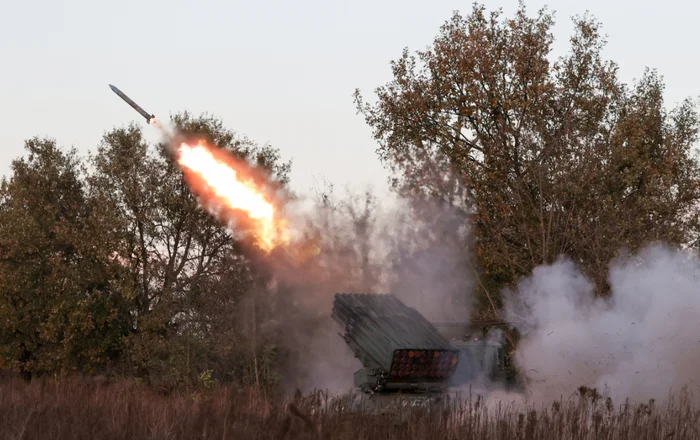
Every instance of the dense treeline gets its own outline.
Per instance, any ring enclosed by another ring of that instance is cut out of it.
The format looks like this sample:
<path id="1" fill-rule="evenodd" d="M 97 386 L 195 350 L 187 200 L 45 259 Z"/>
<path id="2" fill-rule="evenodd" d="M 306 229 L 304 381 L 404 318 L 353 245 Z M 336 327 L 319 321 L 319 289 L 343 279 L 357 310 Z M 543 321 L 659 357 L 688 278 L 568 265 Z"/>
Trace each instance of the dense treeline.
<path id="1" fill-rule="evenodd" d="M 457 13 L 441 28 L 431 47 L 413 56 L 407 49 L 392 65 L 394 79 L 376 90 L 377 100 L 368 104 L 358 90 L 355 101 L 379 143 L 378 155 L 393 173 L 391 184 L 428 228 L 409 245 L 397 238 L 406 224 L 397 221 L 389 245 L 402 242 L 383 262 L 399 275 L 420 273 L 421 250 L 442 242 L 454 247 L 451 270 L 475 280 L 477 304 L 473 315 L 499 319 L 500 290 L 563 253 L 573 257 L 598 285 L 600 294 L 607 294 L 607 264 L 623 250 L 633 251 L 653 241 L 693 246 L 698 237 L 699 167 L 691 149 L 697 140 L 699 119 L 694 101 L 686 100 L 670 112 L 663 105 L 663 78 L 650 69 L 631 87 L 618 80 L 616 64 L 601 57 L 604 42 L 597 22 L 590 17 L 576 18 L 568 55 L 551 61 L 553 16 L 544 10 L 530 18 L 523 5 L 511 19 L 477 5 L 467 17 Z M 198 206 L 179 169 L 165 154 L 165 146 L 146 143 L 137 124 L 107 131 L 97 149 L 86 158 L 60 148 L 51 138 L 28 139 L 25 156 L 14 161 L 0 189 L 0 368 L 19 371 L 26 376 L 113 372 L 172 387 L 217 380 L 258 387 L 273 387 L 285 379 L 283 365 L 300 361 L 283 330 L 258 331 L 265 316 L 293 306 L 287 295 L 271 295 L 270 274 L 257 265 L 246 235 L 228 230 Z M 320 194 L 313 229 L 323 255 L 333 255 L 338 265 L 320 264 L 315 268 L 326 275 L 316 289 L 369 289 L 379 284 L 383 272 L 371 250 L 381 229 L 374 211 L 379 204 L 371 195 L 334 204 L 329 194 Z M 224 127 L 217 118 L 181 113 L 172 120 L 181 132 L 203 136 L 262 170 L 280 188 L 288 188 L 291 163 L 282 161 L 279 150 L 259 145 Z M 474 294 L 468 283 L 453 284 L 450 294 L 455 303 L 468 303 Z M 407 284 L 396 278 L 388 284 L 396 288 Z M 436 202 L 451 209 L 435 210 Z"/>

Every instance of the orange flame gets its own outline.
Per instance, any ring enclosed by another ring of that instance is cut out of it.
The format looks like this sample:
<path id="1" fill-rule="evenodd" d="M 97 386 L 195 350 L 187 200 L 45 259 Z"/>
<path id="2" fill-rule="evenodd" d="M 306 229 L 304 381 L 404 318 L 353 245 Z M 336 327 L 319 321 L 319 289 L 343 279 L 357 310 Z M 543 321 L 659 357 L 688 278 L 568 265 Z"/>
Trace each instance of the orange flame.
<path id="1" fill-rule="evenodd" d="M 281 244 L 286 243 L 288 239 L 283 221 L 275 218 L 275 209 L 272 203 L 268 202 L 256 187 L 252 180 L 244 180 L 240 178 L 239 173 L 233 166 L 233 158 L 226 158 L 220 154 L 216 155 L 203 141 L 199 141 L 197 145 L 181 144 L 178 150 L 178 163 L 193 174 L 206 185 L 206 189 L 213 195 L 213 203 L 235 210 L 242 210 L 255 222 L 257 227 L 253 231 L 256 236 L 259 246 L 264 250 L 269 251 Z M 192 187 L 194 182 L 189 182 Z"/>

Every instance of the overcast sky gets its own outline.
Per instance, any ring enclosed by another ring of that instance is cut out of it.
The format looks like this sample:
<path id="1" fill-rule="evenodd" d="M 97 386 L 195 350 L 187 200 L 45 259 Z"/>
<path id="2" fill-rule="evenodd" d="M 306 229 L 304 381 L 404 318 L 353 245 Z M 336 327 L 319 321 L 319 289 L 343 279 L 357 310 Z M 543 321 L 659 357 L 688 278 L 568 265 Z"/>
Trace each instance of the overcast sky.
<path id="1" fill-rule="evenodd" d="M 256 141 L 280 147 L 284 159 L 293 159 L 292 184 L 296 190 L 307 191 L 315 180 L 327 180 L 337 185 L 386 187 L 386 175 L 375 154 L 376 145 L 361 116 L 357 115 L 351 96 L 356 86 L 368 93 L 390 79 L 389 61 L 398 57 L 403 47 L 422 49 L 429 45 L 453 10 L 470 11 L 471 2 L 444 0 L 352 0 L 242 1 L 124 0 L 112 3 L 83 0 L 0 0 L 0 174 L 8 174 L 10 162 L 23 153 L 23 140 L 36 135 L 53 137 L 64 147 L 74 146 L 84 153 L 95 148 L 105 130 L 142 119 L 107 88 L 111 82 L 158 118 L 178 111 L 207 112 L 221 118 L 227 126 Z M 609 41 L 605 55 L 620 64 L 620 77 L 627 82 L 641 75 L 645 66 L 656 67 L 665 78 L 667 104 L 674 104 L 688 96 L 700 96 L 700 85 L 695 81 L 700 63 L 696 47 L 700 39 L 700 1 L 554 0 L 526 2 L 532 13 L 545 4 L 557 12 L 555 53 L 560 54 L 567 46 L 572 29 L 570 17 L 588 10 L 602 22 Z M 517 0 L 484 1 L 488 9 L 501 7 L 510 15 L 517 7 Z"/>

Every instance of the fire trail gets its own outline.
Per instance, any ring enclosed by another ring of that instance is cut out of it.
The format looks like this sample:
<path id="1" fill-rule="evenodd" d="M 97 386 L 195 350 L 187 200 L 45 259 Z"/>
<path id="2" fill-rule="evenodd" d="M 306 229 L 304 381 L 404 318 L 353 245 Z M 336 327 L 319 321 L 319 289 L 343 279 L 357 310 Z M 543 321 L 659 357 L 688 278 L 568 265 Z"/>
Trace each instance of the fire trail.
<path id="1" fill-rule="evenodd" d="M 204 139 L 175 140 L 176 136 L 170 135 L 164 125 L 156 123 L 156 117 L 146 111 L 116 87 L 110 84 L 110 89 L 139 113 L 152 126 L 159 128 L 166 137 L 175 161 L 183 172 L 184 178 L 190 189 L 209 213 L 216 217 L 221 217 L 221 211 L 229 212 L 231 217 L 220 219 L 226 223 L 233 218 L 237 224 L 247 224 L 246 228 L 255 238 L 256 245 L 263 250 L 268 252 L 277 247 L 288 243 L 289 238 L 285 219 L 279 217 L 276 206 L 267 198 L 262 187 L 252 177 L 255 171 L 248 163 L 235 157 L 231 152 L 213 145 L 208 145 Z"/>

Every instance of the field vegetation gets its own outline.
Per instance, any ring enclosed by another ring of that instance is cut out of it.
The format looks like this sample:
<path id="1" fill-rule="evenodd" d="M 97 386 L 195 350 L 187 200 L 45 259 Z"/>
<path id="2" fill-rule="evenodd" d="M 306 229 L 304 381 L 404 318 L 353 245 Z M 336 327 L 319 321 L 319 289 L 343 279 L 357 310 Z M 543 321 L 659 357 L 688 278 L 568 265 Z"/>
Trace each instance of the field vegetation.
<path id="1" fill-rule="evenodd" d="M 591 280 L 591 298 L 614 297 L 608 273 L 609 265 L 657 242 L 696 253 L 700 239 L 700 167 L 695 150 L 700 120 L 695 100 L 688 99 L 667 110 L 662 74 L 647 68 L 632 85 L 619 80 L 617 64 L 603 57 L 605 42 L 600 23 L 588 15 L 574 18 L 568 52 L 556 60 L 552 54 L 554 15 L 545 9 L 532 14 L 522 3 L 512 18 L 475 4 L 468 14 L 456 13 L 443 24 L 430 46 L 413 54 L 408 48 L 391 63 L 392 79 L 372 93 L 355 91 L 355 106 L 373 132 L 379 159 L 391 172 L 390 186 L 405 209 L 401 217 L 383 216 L 382 203 L 370 192 L 342 197 L 331 186 L 320 188 L 300 231 L 302 245 L 266 254 L 256 247 L 246 222 L 225 224 L 203 209 L 165 143 L 149 144 L 139 124 L 111 128 L 86 158 L 45 136 L 26 140 L 25 155 L 14 160 L 0 187 L 0 369 L 9 376 L 0 383 L 0 437 L 12 439 L 280 439 L 285 438 L 382 439 L 510 439 L 700 438 L 699 410 L 689 393 L 679 391 L 669 402 L 616 403 L 583 386 L 575 396 L 536 406 L 487 406 L 481 398 L 448 399 L 440 409 L 396 419 L 385 415 L 337 412 L 324 407 L 328 397 L 310 390 L 349 381 L 357 367 L 329 318 L 333 293 L 343 291 L 365 292 L 382 289 L 435 308 L 435 316 L 465 322 L 491 322 L 505 329 L 509 365 L 518 370 L 515 354 L 526 336 L 506 319 L 506 291 L 517 301 L 519 281 L 565 255 Z M 194 116 L 185 111 L 174 115 L 170 122 L 182 137 L 205 139 L 254 169 L 279 209 L 302 198 L 290 190 L 290 164 L 275 147 L 257 144 L 209 115 Z"/>
<path id="2" fill-rule="evenodd" d="M 295 395 L 282 398 L 223 386 L 203 387 L 196 392 L 161 395 L 145 385 L 129 380 L 107 384 L 93 379 L 74 378 L 57 382 L 42 379 L 29 384 L 20 380 L 5 380 L 0 386 L 0 431 L 6 439 L 42 440 L 85 439 L 170 439 L 174 440 L 209 439 L 337 439 L 342 440 L 397 439 L 516 439 L 531 440 L 676 439 L 699 438 L 700 411 L 685 392 L 661 405 L 652 402 L 636 405 L 601 398 L 595 391 L 582 388 L 576 396 L 544 405 L 524 407 L 502 402 L 485 401 L 478 397 L 460 396 L 448 398 L 430 411 L 416 409 L 402 412 L 400 416 L 359 411 L 338 411 L 330 396 L 322 392 Z"/>

